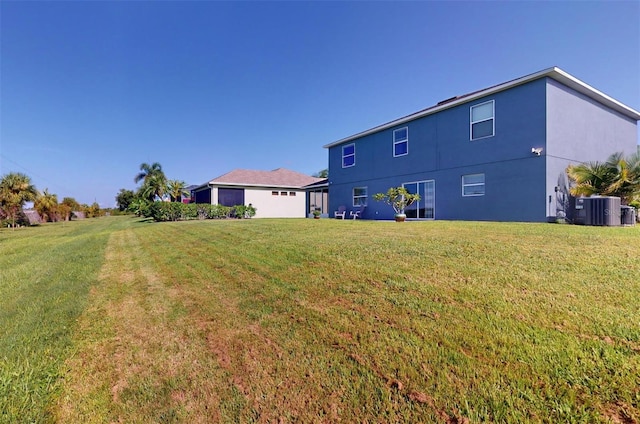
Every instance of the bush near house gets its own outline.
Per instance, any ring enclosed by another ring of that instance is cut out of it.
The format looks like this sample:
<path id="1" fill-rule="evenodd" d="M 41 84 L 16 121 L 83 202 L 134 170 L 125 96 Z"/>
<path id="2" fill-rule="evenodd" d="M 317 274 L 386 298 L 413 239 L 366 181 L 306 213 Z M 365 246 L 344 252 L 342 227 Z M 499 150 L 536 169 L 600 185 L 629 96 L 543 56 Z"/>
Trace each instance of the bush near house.
<path id="1" fill-rule="evenodd" d="M 238 205 L 231 207 L 219 205 L 201 204 L 187 204 L 176 202 L 155 202 L 150 204 L 144 216 L 151 218 L 158 222 L 171 221 L 177 221 L 197 219 L 212 219 L 237 218 L 249 218 L 254 217 L 257 209 L 252 206 Z"/>
<path id="2" fill-rule="evenodd" d="M 229 217 L 231 208 L 218 205 L 196 204 L 186 204 L 175 202 L 153 202 L 149 207 L 145 214 L 146 217 L 150 217 L 159 222 L 168 221 L 174 221 L 194 219 L 220 219 Z"/>
<path id="3" fill-rule="evenodd" d="M 245 218 L 252 218 L 256 213 L 256 208 L 251 205 L 247 205 L 249 206 L 243 205 L 237 205 L 232 207 L 231 215 L 236 218 L 240 219 Z"/>

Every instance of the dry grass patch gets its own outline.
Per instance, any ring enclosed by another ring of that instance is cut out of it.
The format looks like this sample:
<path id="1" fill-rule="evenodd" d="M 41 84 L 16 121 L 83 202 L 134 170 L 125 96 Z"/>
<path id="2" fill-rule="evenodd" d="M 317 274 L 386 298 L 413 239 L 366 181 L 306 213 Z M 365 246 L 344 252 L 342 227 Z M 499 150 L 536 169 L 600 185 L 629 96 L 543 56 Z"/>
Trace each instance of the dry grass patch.
<path id="1" fill-rule="evenodd" d="M 148 261 L 147 255 L 140 248 L 136 233 L 129 229 L 112 234 L 106 252 L 106 260 L 100 274 L 100 285 L 92 289 L 91 306 L 81 318 L 78 338 L 80 342 L 77 354 L 67 362 L 68 371 L 56 414 L 59 422 L 183 422 L 217 422 L 221 420 L 218 395 L 206 381 L 222 378 L 206 352 L 206 346 L 200 341 L 196 330 L 187 322 L 181 310 L 179 290 L 163 283 Z"/>

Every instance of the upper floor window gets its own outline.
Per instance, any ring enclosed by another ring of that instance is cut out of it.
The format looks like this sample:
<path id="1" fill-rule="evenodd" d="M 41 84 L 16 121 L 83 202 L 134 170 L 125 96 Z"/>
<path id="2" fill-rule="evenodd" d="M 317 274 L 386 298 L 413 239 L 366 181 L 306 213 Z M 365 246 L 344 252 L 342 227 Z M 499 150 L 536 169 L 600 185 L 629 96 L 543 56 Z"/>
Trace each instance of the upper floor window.
<path id="1" fill-rule="evenodd" d="M 408 154 L 408 127 L 404 127 L 393 131 L 393 156 L 396 157 L 406 155 Z"/>
<path id="2" fill-rule="evenodd" d="M 471 140 L 493 136 L 495 131 L 494 118 L 495 115 L 494 110 L 494 101 L 493 100 L 470 107 L 470 132 Z"/>
<path id="3" fill-rule="evenodd" d="M 350 144 L 342 147 L 342 166 L 343 168 L 350 167 L 355 165 L 355 144 Z"/>
<path id="4" fill-rule="evenodd" d="M 367 204 L 367 187 L 357 187 L 353 188 L 353 205 L 354 207 L 363 205 L 366 206 Z"/>
<path id="5" fill-rule="evenodd" d="M 485 174 L 472 174 L 468 175 L 462 175 L 462 197 L 473 196 L 483 196 L 485 193 Z"/>

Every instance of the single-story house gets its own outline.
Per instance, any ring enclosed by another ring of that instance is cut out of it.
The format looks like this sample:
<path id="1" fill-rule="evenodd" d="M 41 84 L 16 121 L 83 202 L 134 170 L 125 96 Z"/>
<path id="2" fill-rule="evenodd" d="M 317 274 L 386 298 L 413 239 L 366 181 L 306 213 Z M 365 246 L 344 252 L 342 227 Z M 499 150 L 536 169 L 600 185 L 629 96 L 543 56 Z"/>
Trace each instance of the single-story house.
<path id="1" fill-rule="evenodd" d="M 271 171 L 237 169 L 213 179 L 191 190 L 191 198 L 197 203 L 219 204 L 224 206 L 251 205 L 256 208 L 256 218 L 283 218 L 306 217 L 308 209 L 307 199 L 305 187 L 323 180 L 321 179 L 283 168 L 279 168 Z"/>

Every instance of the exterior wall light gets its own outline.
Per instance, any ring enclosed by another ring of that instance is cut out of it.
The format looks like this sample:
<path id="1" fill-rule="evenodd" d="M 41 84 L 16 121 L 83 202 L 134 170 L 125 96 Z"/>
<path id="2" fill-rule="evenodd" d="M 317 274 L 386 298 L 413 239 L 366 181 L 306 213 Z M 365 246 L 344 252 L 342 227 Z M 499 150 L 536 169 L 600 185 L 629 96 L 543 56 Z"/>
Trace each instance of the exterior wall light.
<path id="1" fill-rule="evenodd" d="M 531 153 L 537 156 L 540 156 L 543 150 L 543 148 L 541 147 L 537 148 L 531 148 Z"/>

